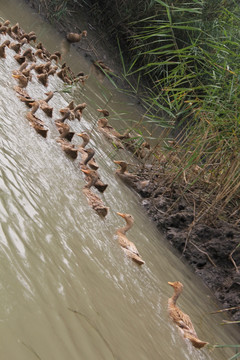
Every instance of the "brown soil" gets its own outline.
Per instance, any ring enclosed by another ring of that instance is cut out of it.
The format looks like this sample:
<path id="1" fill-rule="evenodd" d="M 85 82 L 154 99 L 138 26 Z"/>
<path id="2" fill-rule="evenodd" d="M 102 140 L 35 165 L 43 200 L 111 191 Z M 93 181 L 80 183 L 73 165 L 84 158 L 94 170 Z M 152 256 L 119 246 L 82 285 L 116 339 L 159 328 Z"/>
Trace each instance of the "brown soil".
<path id="1" fill-rule="evenodd" d="M 222 221 L 217 221 L 214 226 L 204 223 L 197 223 L 193 228 L 192 226 L 194 219 L 194 207 L 191 203 L 190 199 L 182 196 L 178 188 L 168 184 L 166 186 L 166 180 L 159 173 L 159 168 L 155 172 L 152 168 L 147 167 L 139 169 L 138 175 L 141 180 L 146 179 L 151 179 L 148 185 L 138 190 L 142 198 L 142 204 L 150 217 L 156 224 L 157 228 L 165 233 L 168 241 L 178 250 L 180 255 L 184 257 L 202 279 L 207 286 L 212 290 L 216 297 L 222 304 L 224 308 L 239 307 L 231 311 L 231 316 L 233 320 L 240 320 L 240 273 L 236 267 L 240 262 L 240 250 L 239 248 L 230 256 L 240 242 L 240 228 Z"/>
<path id="2" fill-rule="evenodd" d="M 224 308 L 239 307 L 231 311 L 231 316 L 233 320 L 240 320 L 240 273 L 237 267 L 240 267 L 240 247 L 231 255 L 231 254 L 240 242 L 240 228 L 224 222 L 218 221 L 214 226 L 204 223 L 197 223 L 192 229 L 192 224 L 194 220 L 194 207 L 191 202 L 181 195 L 180 190 L 171 184 L 166 184 L 166 180 L 161 177 L 159 168 L 147 167 L 139 168 L 138 175 L 139 179 L 144 180 L 150 180 L 145 187 L 134 187 L 142 197 L 141 202 L 147 213 L 160 231 L 164 232 L 171 245 L 179 251 L 179 255 L 184 257 L 202 279 L 205 284 L 211 289 Z M 121 66 L 119 59 L 118 53 L 109 43 L 107 35 L 102 31 L 97 30 L 92 21 L 87 18 L 89 8 L 83 8 L 82 10 L 86 15 L 83 23 L 79 24 L 78 18 L 68 17 L 69 20 L 62 23 L 55 23 L 56 29 L 62 33 L 73 32 L 79 32 L 86 29 L 88 32 L 88 47 L 84 49 L 81 42 L 73 45 L 81 52 L 87 56 L 93 61 L 102 60 L 117 73 Z M 28 4 L 39 11 L 40 10 L 42 15 L 46 17 L 46 11 L 41 0 L 25 0 Z"/>

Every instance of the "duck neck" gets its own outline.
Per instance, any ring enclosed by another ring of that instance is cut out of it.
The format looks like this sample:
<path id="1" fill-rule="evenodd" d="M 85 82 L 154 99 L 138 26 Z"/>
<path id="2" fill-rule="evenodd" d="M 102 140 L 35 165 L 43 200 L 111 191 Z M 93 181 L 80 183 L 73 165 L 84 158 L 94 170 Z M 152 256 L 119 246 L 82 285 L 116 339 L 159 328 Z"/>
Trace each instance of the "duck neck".
<path id="1" fill-rule="evenodd" d="M 63 126 L 61 133 L 60 138 L 63 138 L 69 133 L 70 127 L 68 126 L 64 127 Z"/>
<path id="2" fill-rule="evenodd" d="M 85 138 L 87 139 L 83 138 L 82 137 L 83 141 L 83 142 L 81 146 L 83 148 L 85 148 L 88 143 L 89 143 L 89 139 Z"/>
<path id="3" fill-rule="evenodd" d="M 38 109 L 39 108 L 39 104 L 37 103 L 35 103 L 32 107 L 31 111 L 32 115 L 34 115 Z"/>
<path id="4" fill-rule="evenodd" d="M 94 151 L 90 152 L 89 152 L 87 157 L 83 163 L 84 165 L 88 165 L 86 164 L 92 159 L 94 155 Z"/>
<path id="5" fill-rule="evenodd" d="M 85 186 L 86 189 L 90 189 L 91 187 L 95 185 L 96 182 L 98 177 L 93 174 L 89 175 L 91 176 L 89 181 Z"/>
<path id="6" fill-rule="evenodd" d="M 125 235 L 128 230 L 132 227 L 132 224 L 128 222 L 125 223 L 127 224 L 123 227 L 119 229 L 118 228 L 118 232 L 119 232 Z"/>
<path id="7" fill-rule="evenodd" d="M 126 163 L 122 163 L 120 166 L 122 167 L 119 169 L 119 173 L 124 174 L 127 169 L 127 164 Z"/>
<path id="8" fill-rule="evenodd" d="M 70 111 L 67 111 L 63 116 L 62 118 L 57 121 L 64 123 L 64 122 L 68 117 L 69 119 L 70 113 Z"/>
<path id="9" fill-rule="evenodd" d="M 176 305 L 177 300 L 181 293 L 181 291 L 179 290 L 174 290 L 174 293 L 172 297 L 170 298 L 173 305 Z"/>
<path id="10" fill-rule="evenodd" d="M 100 119 L 99 119 L 98 123 L 100 128 L 106 128 L 107 124 L 108 124 L 108 120 L 106 118 L 102 118 Z"/>
<path id="11" fill-rule="evenodd" d="M 53 96 L 53 92 L 49 92 L 49 93 L 46 99 L 45 98 L 45 102 L 47 102 L 48 104 L 48 102 Z"/>

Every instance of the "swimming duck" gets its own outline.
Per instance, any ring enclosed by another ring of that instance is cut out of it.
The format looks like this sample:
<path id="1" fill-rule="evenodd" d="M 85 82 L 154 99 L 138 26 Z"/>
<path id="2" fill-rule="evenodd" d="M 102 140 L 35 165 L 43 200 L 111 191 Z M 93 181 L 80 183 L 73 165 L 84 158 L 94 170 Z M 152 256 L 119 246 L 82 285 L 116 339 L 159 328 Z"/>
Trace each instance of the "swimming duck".
<path id="1" fill-rule="evenodd" d="M 2 58 L 6 58 L 6 56 L 5 49 L 7 45 L 7 48 L 10 43 L 9 39 L 8 42 L 9 40 L 9 44 L 6 43 L 6 41 L 2 44 L 0 46 L 0 57 Z"/>
<path id="2" fill-rule="evenodd" d="M 52 54 L 51 55 L 49 58 L 50 61 L 54 60 L 57 64 L 60 59 L 61 61 L 61 53 L 58 51 L 57 51 Z"/>
<path id="3" fill-rule="evenodd" d="M 47 49 L 43 46 L 42 42 L 39 42 L 36 46 L 37 49 L 41 49 L 42 51 L 42 55 L 43 53 L 44 58 L 49 59 L 51 55 Z"/>
<path id="4" fill-rule="evenodd" d="M 32 107 L 32 103 L 36 102 L 35 101 L 34 99 L 30 97 L 30 96 L 25 89 L 21 88 L 18 86 L 14 86 L 14 89 L 17 93 L 18 98 L 28 106 L 28 107 Z"/>
<path id="5" fill-rule="evenodd" d="M 99 168 L 94 159 L 93 160 L 94 153 L 95 155 L 95 150 L 91 149 L 93 148 L 85 149 L 85 148 L 87 144 L 88 144 L 90 140 L 90 136 L 86 133 L 77 133 L 79 134 L 75 134 L 83 139 L 83 140 L 82 144 L 78 146 L 78 151 L 80 152 L 81 156 L 81 161 L 80 165 L 85 165 L 85 167 L 88 163 L 88 166 L 95 170 L 96 170 Z"/>
<path id="6" fill-rule="evenodd" d="M 103 193 L 106 189 L 108 186 L 108 184 L 103 183 L 97 171 L 98 167 L 98 166 L 93 158 L 95 151 L 91 148 L 85 149 L 85 147 L 89 142 L 90 138 L 88 134 L 85 133 L 77 134 L 77 135 L 83 138 L 83 143 L 78 147 L 78 151 L 81 153 L 82 157 L 80 164 L 81 169 L 83 169 L 87 170 L 88 166 L 92 169 L 96 171 L 96 173 L 98 176 L 98 178 L 95 183 L 94 186 L 98 191 Z M 86 175 L 87 179 L 88 180 L 89 180 L 89 176 Z"/>
<path id="7" fill-rule="evenodd" d="M 41 120 L 35 116 L 35 114 L 39 108 L 39 102 L 37 101 L 35 101 L 29 105 L 31 105 L 31 109 L 28 113 L 27 111 L 26 118 L 27 118 L 29 122 L 35 122 L 41 125 L 44 125 L 44 121 Z"/>
<path id="8" fill-rule="evenodd" d="M 87 105 L 86 103 L 81 103 L 83 104 L 79 104 L 73 109 L 74 117 L 74 118 L 78 119 L 80 121 L 81 119 L 83 110 L 85 109 Z"/>
<path id="9" fill-rule="evenodd" d="M 7 27 L 3 25 L 0 27 L 0 34 L 6 34 L 7 30 Z"/>
<path id="10" fill-rule="evenodd" d="M 64 152 L 73 159 L 76 159 L 78 155 L 78 151 L 73 144 L 70 143 L 64 139 L 59 139 L 61 138 L 57 139 L 57 142 L 61 144 L 61 147 Z"/>
<path id="11" fill-rule="evenodd" d="M 29 48 L 25 50 L 22 55 L 24 56 L 31 61 L 36 61 L 36 59 L 31 48 Z"/>
<path id="12" fill-rule="evenodd" d="M 40 107 L 44 112 L 47 116 L 52 117 L 53 110 L 53 106 L 52 108 L 48 103 L 52 98 L 54 94 L 52 91 L 50 91 L 44 94 L 48 96 L 47 97 L 45 100 L 40 100 L 38 101 L 40 105 Z"/>
<path id="13" fill-rule="evenodd" d="M 64 110 L 63 112 L 63 108 L 61 113 L 63 114 L 61 118 L 56 120 L 55 121 L 56 125 L 58 123 L 65 123 L 63 122 L 67 119 L 70 119 L 71 114 L 71 110 L 66 108 L 65 110 L 64 108 L 65 112 Z"/>
<path id="14" fill-rule="evenodd" d="M 37 56 L 38 58 L 43 60 L 44 59 L 45 59 L 43 52 L 43 50 L 41 49 L 37 49 L 34 54 L 36 58 Z"/>
<path id="15" fill-rule="evenodd" d="M 11 27 L 11 34 L 10 36 L 14 37 L 12 38 L 17 38 L 21 36 L 22 35 L 22 31 L 19 25 L 19 23 L 16 23 L 15 25 Z"/>
<path id="16" fill-rule="evenodd" d="M 86 81 L 89 77 L 89 75 L 79 75 L 75 77 L 74 77 L 72 81 L 73 84 L 80 82 L 84 87 Z"/>
<path id="17" fill-rule="evenodd" d="M 31 111 L 26 114 L 26 117 L 30 123 L 30 124 L 39 134 L 45 138 L 46 138 L 48 130 L 43 126 L 45 125 L 43 121 L 36 117 L 35 114 L 39 107 L 39 104 L 36 100 L 33 104 L 32 102 L 32 107 Z"/>
<path id="18" fill-rule="evenodd" d="M 48 72 L 48 76 L 53 75 L 55 74 L 58 69 L 58 66 L 52 66 Z"/>
<path id="19" fill-rule="evenodd" d="M 197 336 L 196 332 L 189 316 L 181 311 L 176 304 L 178 298 L 182 292 L 183 288 L 183 284 L 181 282 L 177 281 L 175 282 L 168 282 L 169 285 L 173 287 L 174 291 L 174 293 L 172 297 L 168 299 L 168 311 L 170 316 L 179 328 L 183 334 L 184 337 L 189 339 L 194 347 L 199 348 L 201 348 L 207 344 L 207 342 L 201 341 Z"/>
<path id="20" fill-rule="evenodd" d="M 48 86 L 48 75 L 47 73 L 43 73 L 38 75 L 37 76 L 38 80 L 46 87 Z"/>
<path id="21" fill-rule="evenodd" d="M 108 120 L 105 118 L 100 118 L 98 121 L 98 127 L 101 131 L 109 136 L 109 138 L 116 138 L 121 140 L 124 139 L 129 138 L 129 130 L 128 130 L 123 134 L 121 134 L 117 131 L 110 125 L 108 124 Z"/>
<path id="22" fill-rule="evenodd" d="M 68 124 L 60 122 L 55 122 L 57 127 L 60 134 L 60 138 L 63 139 L 63 138 L 69 141 L 71 141 L 73 136 L 74 136 L 75 132 L 71 131 L 70 130 L 70 126 Z"/>
<path id="23" fill-rule="evenodd" d="M 115 134 L 116 134 L 116 132 L 114 128 L 108 125 L 108 121 L 106 118 L 102 118 L 98 120 L 98 130 L 109 140 L 117 147 L 123 149 L 124 147 L 120 140 L 119 139 Z"/>
<path id="24" fill-rule="evenodd" d="M 66 76 L 66 71 L 64 68 L 62 69 L 57 72 L 56 73 L 59 78 L 64 82 L 65 82 Z"/>
<path id="25" fill-rule="evenodd" d="M 124 161 L 116 161 L 116 160 L 113 162 L 117 164 L 121 167 L 115 171 L 116 175 L 127 185 L 136 191 L 138 191 L 138 192 L 142 190 L 148 186 L 150 182 L 150 180 L 140 180 L 138 176 L 134 174 L 127 172 L 127 163 Z"/>
<path id="26" fill-rule="evenodd" d="M 39 74 L 45 73 L 44 72 L 44 64 L 42 63 L 43 64 L 35 65 L 34 70 Z"/>
<path id="27" fill-rule="evenodd" d="M 102 113 L 104 117 L 108 117 L 110 115 L 108 110 L 104 109 L 97 109 L 97 111 Z"/>
<path id="28" fill-rule="evenodd" d="M 85 30 L 80 33 L 81 34 L 71 32 L 67 34 L 66 39 L 67 37 L 67 40 L 71 43 L 79 42 L 82 38 L 82 37 L 86 37 L 87 35 L 87 31 Z"/>
<path id="29" fill-rule="evenodd" d="M 21 73 L 17 74 L 13 74 L 12 76 L 18 80 L 19 86 L 19 87 L 23 88 L 27 87 L 29 79 L 28 77 L 27 77 Z"/>
<path id="30" fill-rule="evenodd" d="M 18 54 L 19 53 L 21 48 L 21 44 L 18 42 L 13 42 L 15 43 L 10 43 L 9 46 L 10 49 L 14 51 Z"/>
<path id="31" fill-rule="evenodd" d="M 79 145 L 79 150 L 81 153 L 83 149 L 84 151 L 87 144 L 88 144 L 90 140 L 90 136 L 86 133 L 77 133 L 79 134 L 75 134 L 80 137 L 81 137 L 83 141 L 81 145 Z"/>
<path id="32" fill-rule="evenodd" d="M 97 195 L 92 192 L 90 188 L 95 184 L 98 178 L 98 176 L 95 171 L 96 170 L 86 169 L 88 170 L 82 169 L 80 170 L 91 177 L 88 183 L 84 186 L 83 191 L 83 192 L 87 198 L 90 205 L 101 217 L 105 217 L 108 213 L 108 207 L 105 206 L 102 201 Z"/>
<path id="33" fill-rule="evenodd" d="M 101 70 L 104 74 L 105 72 L 109 73 L 113 73 L 114 71 L 107 65 L 101 60 L 98 60 L 93 63 L 99 70 Z"/>
<path id="34" fill-rule="evenodd" d="M 3 26 L 4 26 L 8 27 L 10 24 L 11 23 L 10 20 L 8 20 L 8 19 L 4 21 Z"/>
<path id="35" fill-rule="evenodd" d="M 124 161 L 118 161 L 114 160 L 114 164 L 115 163 L 120 166 L 116 171 L 115 173 L 129 186 L 135 189 L 136 191 L 137 187 L 137 182 L 139 181 L 139 177 L 138 179 L 137 175 L 127 172 L 127 163 Z"/>
<path id="36" fill-rule="evenodd" d="M 31 41 L 37 42 L 36 41 L 37 38 L 35 33 L 36 32 L 32 31 L 28 33 L 25 33 L 25 32 L 20 36 L 20 40 L 23 40 L 25 38 L 29 44 L 30 40 Z"/>
<path id="37" fill-rule="evenodd" d="M 51 65 L 51 61 L 47 61 L 44 65 L 44 71 L 47 73 L 50 69 Z"/>
<path id="38" fill-rule="evenodd" d="M 18 54 L 14 55 L 15 60 L 20 64 L 20 65 L 26 61 L 26 59 L 23 55 L 19 54 Z"/>
<path id="39" fill-rule="evenodd" d="M 22 63 L 18 70 L 14 70 L 13 73 L 15 75 L 23 75 L 29 79 L 27 80 L 31 80 L 31 75 L 30 73 L 33 68 L 34 68 L 35 64 L 31 64 L 29 67 L 27 66 L 30 64 L 26 61 Z M 28 67 L 28 69 L 26 68 Z"/>
<path id="40" fill-rule="evenodd" d="M 123 213 L 117 212 L 118 215 L 122 217 L 126 221 L 126 225 L 123 227 L 118 229 L 116 232 L 119 244 L 122 248 L 128 257 L 133 258 L 131 259 L 141 265 L 145 263 L 141 257 L 134 243 L 129 240 L 126 236 L 126 232 L 133 226 L 134 220 L 133 216 L 129 214 L 125 214 Z"/>
<path id="41" fill-rule="evenodd" d="M 96 164 L 94 157 L 95 151 L 95 150 L 91 148 L 85 149 L 82 151 L 81 147 L 78 147 L 78 150 L 81 154 L 81 160 L 80 164 L 81 168 L 86 168 L 87 166 L 88 165 L 91 169 L 96 170 L 100 167 Z"/>

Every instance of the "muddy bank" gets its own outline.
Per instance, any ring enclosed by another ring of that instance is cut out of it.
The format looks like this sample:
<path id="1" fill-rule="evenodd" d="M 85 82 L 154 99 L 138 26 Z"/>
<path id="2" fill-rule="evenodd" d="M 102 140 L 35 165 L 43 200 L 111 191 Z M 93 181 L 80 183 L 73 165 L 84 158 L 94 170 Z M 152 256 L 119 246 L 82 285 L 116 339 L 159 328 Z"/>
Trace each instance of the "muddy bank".
<path id="1" fill-rule="evenodd" d="M 135 188 L 141 196 L 141 202 L 150 218 L 154 221 L 159 230 L 164 232 L 171 245 L 179 251 L 179 256 L 183 256 L 208 287 L 212 290 L 216 297 L 221 303 L 223 308 L 227 308 L 239 306 L 240 302 L 240 274 L 235 267 L 240 265 L 240 247 L 231 255 L 231 254 L 240 242 L 240 229 L 224 222 L 217 222 L 214 228 L 211 224 L 201 223 L 197 223 L 192 229 L 191 225 L 194 220 L 195 209 L 189 195 L 187 200 L 183 197 L 175 204 L 176 200 L 179 199 L 180 191 L 171 184 L 167 184 L 165 178 L 161 177 L 159 168 L 154 169 L 146 167 L 139 169 L 137 174 L 140 180 L 149 180 L 149 182 L 145 187 Z M 87 17 L 87 13 L 88 8 L 82 8 L 82 11 L 86 13 L 83 24 L 78 22 L 77 17 L 68 17 L 67 21 L 55 23 L 56 29 L 62 33 L 66 33 L 71 31 L 78 32 L 84 30 L 88 31 L 87 42 L 82 42 L 71 45 L 90 58 L 91 61 L 102 60 L 117 73 L 121 67 L 118 54 L 114 48 L 109 42 L 106 34 L 98 29 Z M 41 1 L 37 0 L 25 1 L 42 15 L 46 15 L 46 10 Z M 231 311 L 232 320 L 240 320 L 240 309 Z"/>
<path id="2" fill-rule="evenodd" d="M 150 167 L 140 168 L 137 174 L 140 180 L 150 180 L 146 186 L 137 190 L 142 198 L 141 202 L 146 211 L 159 230 L 164 232 L 171 245 L 178 250 L 180 256 L 184 257 L 215 295 L 224 308 L 239 307 L 231 311 L 231 319 L 240 321 L 240 273 L 237 268 L 240 263 L 240 248 L 235 249 L 240 242 L 240 228 L 222 221 L 217 221 L 214 227 L 206 223 L 198 223 L 193 226 L 195 209 L 191 200 L 191 196 L 181 196 L 180 190 L 177 187 L 167 183 L 166 179 L 162 176 L 159 168 L 154 169 Z"/>

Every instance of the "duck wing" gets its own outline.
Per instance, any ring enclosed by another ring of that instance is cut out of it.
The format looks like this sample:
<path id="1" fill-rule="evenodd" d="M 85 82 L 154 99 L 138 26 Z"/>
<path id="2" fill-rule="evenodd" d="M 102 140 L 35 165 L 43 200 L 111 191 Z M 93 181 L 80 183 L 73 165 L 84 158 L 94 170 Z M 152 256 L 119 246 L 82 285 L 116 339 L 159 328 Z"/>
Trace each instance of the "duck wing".
<path id="1" fill-rule="evenodd" d="M 189 316 L 181 311 L 177 306 L 171 306 L 170 304 L 169 311 L 170 315 L 172 318 L 180 328 L 187 331 L 193 335 L 197 337 L 197 335 L 191 320 Z"/>

